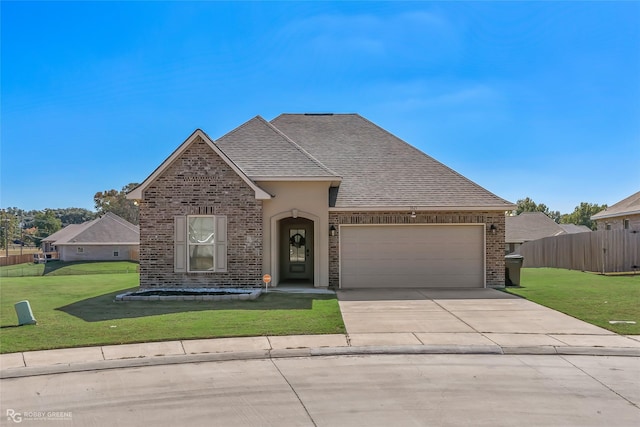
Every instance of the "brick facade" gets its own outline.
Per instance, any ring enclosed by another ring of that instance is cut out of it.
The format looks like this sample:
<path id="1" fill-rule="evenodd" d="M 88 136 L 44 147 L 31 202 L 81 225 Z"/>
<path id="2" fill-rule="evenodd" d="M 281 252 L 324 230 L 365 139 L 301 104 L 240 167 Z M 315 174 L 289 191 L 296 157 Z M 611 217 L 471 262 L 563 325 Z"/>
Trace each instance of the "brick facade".
<path id="1" fill-rule="evenodd" d="M 262 201 L 255 198 L 255 193 L 227 163 L 217 155 L 199 136 L 164 172 L 147 187 L 140 202 L 140 288 L 165 287 L 192 287 L 261 286 L 263 248 Z M 174 217 L 181 215 L 227 215 L 227 273 L 174 273 Z"/>
<path id="2" fill-rule="evenodd" d="M 629 230 L 640 231 L 640 214 L 632 214 L 630 215 L 622 215 L 618 217 L 608 218 L 596 220 L 597 226 L 597 230 L 607 230 L 607 223 L 611 230 L 620 230 L 624 229 L 624 220 L 629 220 Z"/>
<path id="3" fill-rule="evenodd" d="M 503 211 L 471 212 L 416 211 L 416 217 L 412 218 L 405 213 L 391 212 L 329 212 L 329 224 L 337 226 L 344 224 L 476 224 L 486 223 L 486 287 L 504 287 L 505 279 L 504 244 L 505 238 L 505 216 Z M 339 285 L 339 235 L 329 237 L 329 285 L 336 289 Z M 490 230 L 491 223 L 498 228 L 494 234 Z"/>

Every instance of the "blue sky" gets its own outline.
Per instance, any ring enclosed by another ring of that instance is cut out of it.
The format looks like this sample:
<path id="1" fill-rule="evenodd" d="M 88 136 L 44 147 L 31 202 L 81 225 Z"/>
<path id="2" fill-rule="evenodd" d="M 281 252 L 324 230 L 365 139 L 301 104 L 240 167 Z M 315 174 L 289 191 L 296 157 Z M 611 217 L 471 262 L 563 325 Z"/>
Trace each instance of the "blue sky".
<path id="1" fill-rule="evenodd" d="M 581 202 L 612 204 L 640 189 L 640 2 L 51 2 L 1 2 L 1 207 L 16 206 L 25 209 L 77 207 L 92 209 L 94 193 L 144 180 L 194 129 L 201 128 L 215 139 L 258 114 L 269 120 L 284 112 L 357 112 L 496 194 L 513 202 L 527 196 L 565 214 Z"/>

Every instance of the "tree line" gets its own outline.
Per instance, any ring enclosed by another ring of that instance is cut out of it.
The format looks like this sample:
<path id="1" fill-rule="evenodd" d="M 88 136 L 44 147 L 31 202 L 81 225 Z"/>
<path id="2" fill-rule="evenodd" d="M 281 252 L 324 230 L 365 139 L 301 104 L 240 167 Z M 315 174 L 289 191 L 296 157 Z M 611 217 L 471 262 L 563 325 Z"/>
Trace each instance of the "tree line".
<path id="1" fill-rule="evenodd" d="M 137 183 L 131 183 L 118 190 L 112 189 L 95 193 L 94 198 L 95 211 L 75 207 L 56 209 L 47 208 L 43 210 L 24 210 L 17 207 L 9 207 L 5 209 L 0 209 L 0 247 L 5 249 L 7 245 L 33 245 L 39 247 L 43 239 L 65 227 L 71 224 L 81 224 L 103 215 L 107 212 L 111 212 L 132 223 L 137 225 L 139 221 L 138 206 L 131 200 L 126 199 L 126 194 L 137 186 Z"/>
<path id="2" fill-rule="evenodd" d="M 126 194 L 139 185 L 136 183 L 129 183 L 120 190 L 111 189 L 95 193 L 94 200 L 95 211 L 76 207 L 57 209 L 31 210 L 27 211 L 15 207 L 11 207 L 0 210 L 0 246 L 4 249 L 6 244 L 22 244 L 40 246 L 42 239 L 71 224 L 80 224 L 93 219 L 106 213 L 111 212 L 134 224 L 139 224 L 139 210 L 134 201 L 126 199 Z M 583 202 L 576 206 L 573 212 L 566 214 L 551 210 L 543 203 L 539 204 L 527 197 L 517 201 L 517 209 L 513 212 L 517 215 L 523 212 L 541 212 L 548 216 L 558 223 L 584 225 L 593 230 L 597 227 L 595 222 L 590 220 L 591 216 L 607 208 L 607 205 Z"/>
<path id="3" fill-rule="evenodd" d="M 595 203 L 582 202 L 575 208 L 573 212 L 566 214 L 562 214 L 558 211 L 552 211 L 543 203 L 538 204 L 530 198 L 526 197 L 517 201 L 517 207 L 514 214 L 518 215 L 523 212 L 541 212 L 553 219 L 557 223 L 582 225 L 586 226 L 592 230 L 596 230 L 596 222 L 591 220 L 591 216 L 607 208 L 607 204 L 599 205 Z"/>

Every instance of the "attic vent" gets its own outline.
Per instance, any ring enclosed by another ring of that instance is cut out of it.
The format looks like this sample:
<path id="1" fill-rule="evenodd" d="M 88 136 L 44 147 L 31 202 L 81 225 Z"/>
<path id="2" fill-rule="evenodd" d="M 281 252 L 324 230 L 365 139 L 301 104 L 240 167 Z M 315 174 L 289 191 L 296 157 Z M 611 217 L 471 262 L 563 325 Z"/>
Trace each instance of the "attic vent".
<path id="1" fill-rule="evenodd" d="M 183 181 L 188 182 L 210 182 L 214 181 L 214 177 L 210 176 L 182 176 L 180 177 Z"/>
<path id="2" fill-rule="evenodd" d="M 306 113 L 303 115 L 308 116 L 332 116 L 335 114 L 333 113 Z"/>
<path id="3" fill-rule="evenodd" d="M 215 208 L 212 206 L 197 206 L 199 207 L 192 208 L 192 214 L 197 215 L 214 215 L 215 213 Z"/>

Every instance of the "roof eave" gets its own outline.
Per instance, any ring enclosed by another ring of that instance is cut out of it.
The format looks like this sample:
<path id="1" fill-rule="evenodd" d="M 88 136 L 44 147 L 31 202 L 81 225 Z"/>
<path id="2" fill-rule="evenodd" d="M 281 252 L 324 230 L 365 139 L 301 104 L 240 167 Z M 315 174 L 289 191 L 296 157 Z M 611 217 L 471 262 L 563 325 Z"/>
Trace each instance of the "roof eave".
<path id="1" fill-rule="evenodd" d="M 608 214 L 604 213 L 599 213 L 594 215 L 590 217 L 591 220 L 595 220 L 606 219 L 610 218 L 627 216 L 640 214 L 640 210 L 637 210 L 633 211 L 624 211 L 616 213 L 612 213 Z"/>
<path id="2" fill-rule="evenodd" d="M 250 179 L 255 182 L 262 181 L 295 181 L 297 182 L 302 181 L 313 182 L 311 181 L 322 182 L 338 182 L 338 183 L 342 181 L 342 177 L 336 176 L 251 176 Z"/>
<path id="3" fill-rule="evenodd" d="M 341 212 L 364 211 L 508 211 L 516 208 L 516 205 L 498 205 L 476 206 L 423 206 L 419 205 L 411 206 L 406 205 L 402 206 L 362 206 L 340 207 L 330 207 L 329 211 Z"/>

